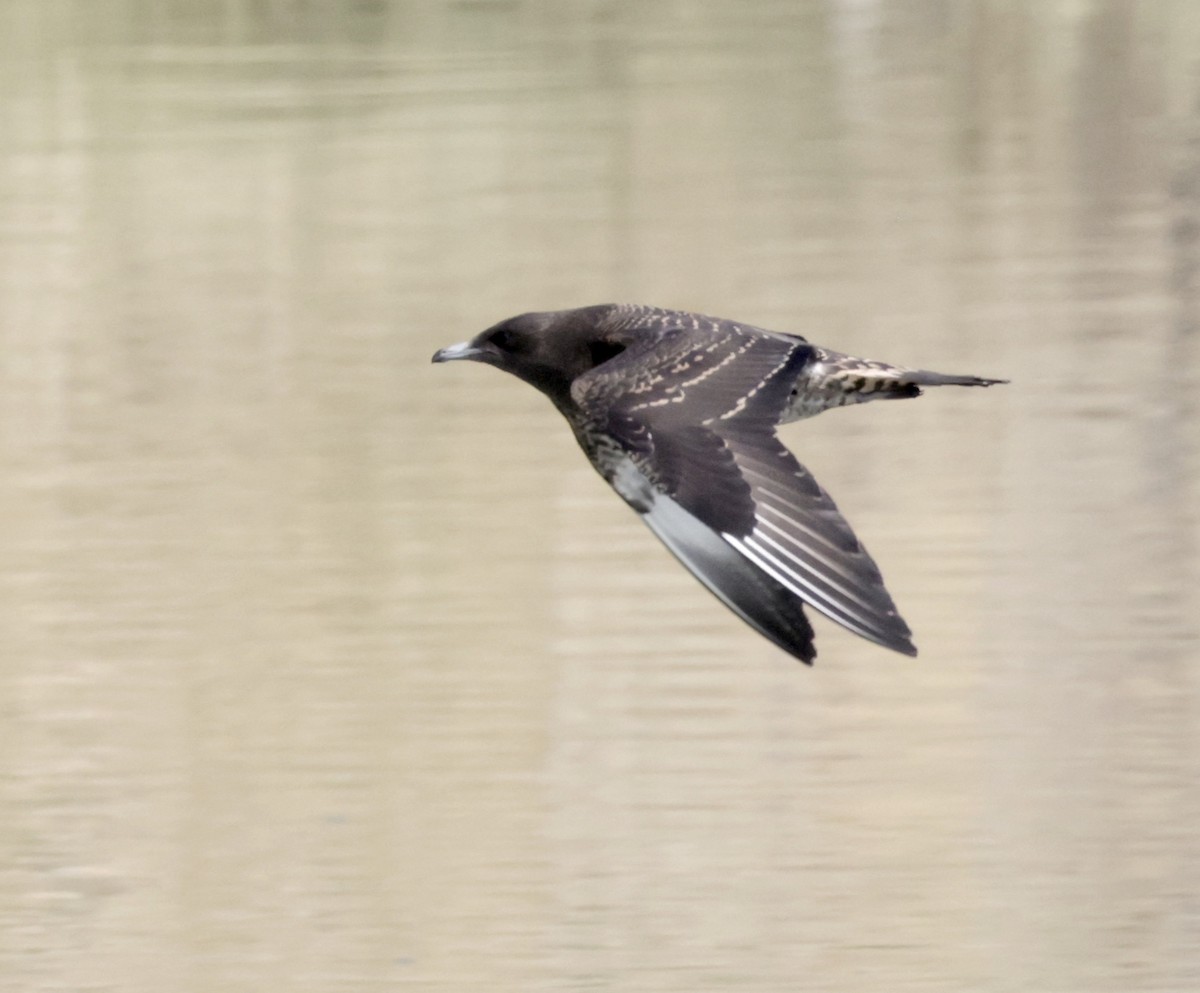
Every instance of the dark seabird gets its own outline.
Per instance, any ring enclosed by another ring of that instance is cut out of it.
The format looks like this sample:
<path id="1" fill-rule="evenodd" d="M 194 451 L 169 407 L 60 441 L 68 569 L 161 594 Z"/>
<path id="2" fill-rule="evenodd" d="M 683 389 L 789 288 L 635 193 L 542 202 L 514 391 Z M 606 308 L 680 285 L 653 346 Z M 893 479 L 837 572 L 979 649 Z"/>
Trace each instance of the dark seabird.
<path id="1" fill-rule="evenodd" d="M 776 645 L 808 664 L 816 657 L 813 631 L 802 605 L 806 603 L 858 635 L 910 656 L 917 651 L 875 564 L 827 494 L 776 437 L 776 426 L 833 408 L 872 400 L 917 397 L 925 386 L 989 386 L 1007 381 L 916 370 L 851 357 L 809 343 L 803 338 L 697 314 L 635 305 L 601 305 L 563 311 L 525 314 L 505 320 L 467 341 L 437 351 L 433 362 L 467 359 L 494 365 L 545 392 L 569 423 L 592 465 L 690 571 L 735 613 Z"/>

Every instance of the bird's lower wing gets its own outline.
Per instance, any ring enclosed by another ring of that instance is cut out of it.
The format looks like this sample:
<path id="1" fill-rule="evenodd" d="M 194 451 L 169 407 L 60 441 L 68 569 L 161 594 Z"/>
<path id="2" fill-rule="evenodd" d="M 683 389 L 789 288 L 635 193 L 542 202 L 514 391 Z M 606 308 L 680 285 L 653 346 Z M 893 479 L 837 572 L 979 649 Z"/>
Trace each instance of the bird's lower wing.
<path id="1" fill-rule="evenodd" d="M 756 432 L 745 438 L 733 429 L 724 436 L 743 479 L 749 484 L 754 506 L 753 527 L 736 533 L 723 532 L 722 539 L 766 574 L 819 611 L 859 635 L 904 654 L 916 655 L 910 632 L 885 587 L 880 572 L 830 498 L 808 472 L 776 438 Z"/>
<path id="2" fill-rule="evenodd" d="M 683 508 L 673 499 L 660 492 L 655 494 L 652 505 L 641 516 L 663 543 L 705 586 L 745 621 L 781 648 L 807 664 L 811 664 L 816 654 L 811 626 L 794 591 L 753 562 L 753 558 Z"/>
<path id="3" fill-rule="evenodd" d="M 811 631 L 799 605 L 802 601 L 862 637 L 904 654 L 916 655 L 909 628 L 900 616 L 877 567 L 829 496 L 772 433 L 755 426 L 726 423 L 708 446 L 689 441 L 686 446 L 684 482 L 668 493 L 637 467 L 638 460 L 629 456 L 625 472 L 634 474 L 641 499 L 630 500 L 630 478 L 617 487 L 664 542 L 710 590 L 758 630 L 806 662 L 812 658 Z M 666 449 L 668 464 L 676 461 L 676 438 L 665 446 L 660 438 L 659 455 Z"/>

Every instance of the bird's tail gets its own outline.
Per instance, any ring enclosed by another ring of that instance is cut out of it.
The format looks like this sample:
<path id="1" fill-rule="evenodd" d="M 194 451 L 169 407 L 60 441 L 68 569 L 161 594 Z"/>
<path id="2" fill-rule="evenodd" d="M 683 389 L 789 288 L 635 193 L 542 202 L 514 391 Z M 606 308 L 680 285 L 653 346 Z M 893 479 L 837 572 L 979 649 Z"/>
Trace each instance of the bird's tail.
<path id="1" fill-rule="evenodd" d="M 1009 380 L 978 377 L 973 375 L 965 375 L 943 374 L 926 370 L 896 369 L 896 384 L 903 386 L 914 386 L 918 388 L 925 386 L 978 386 L 983 387 L 1008 383 Z"/>
<path id="2" fill-rule="evenodd" d="M 879 399 L 896 399 L 916 397 L 922 394 L 922 387 L 943 386 L 988 386 L 1007 383 L 1007 380 L 965 375 L 944 374 L 925 370 L 904 368 L 886 363 L 862 359 L 816 347 L 813 356 L 797 382 L 783 420 L 788 421 L 810 416 L 827 409 Z"/>

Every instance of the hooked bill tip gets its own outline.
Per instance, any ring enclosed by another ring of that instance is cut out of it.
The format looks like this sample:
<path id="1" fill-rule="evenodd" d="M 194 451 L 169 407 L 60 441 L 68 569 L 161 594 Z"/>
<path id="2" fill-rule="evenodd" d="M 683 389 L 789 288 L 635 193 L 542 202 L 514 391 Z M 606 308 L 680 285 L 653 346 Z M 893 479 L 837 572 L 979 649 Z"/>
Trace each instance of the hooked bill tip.
<path id="1" fill-rule="evenodd" d="M 478 358 L 483 351 L 467 342 L 461 342 L 441 349 L 433 354 L 432 363 L 439 363 L 457 360 Z"/>

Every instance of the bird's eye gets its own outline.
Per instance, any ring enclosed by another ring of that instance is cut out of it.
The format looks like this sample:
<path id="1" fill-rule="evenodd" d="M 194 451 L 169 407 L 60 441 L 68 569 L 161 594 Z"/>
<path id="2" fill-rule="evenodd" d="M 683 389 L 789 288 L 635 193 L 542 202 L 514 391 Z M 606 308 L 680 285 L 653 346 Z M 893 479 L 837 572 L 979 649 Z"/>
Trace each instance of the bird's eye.
<path id="1" fill-rule="evenodd" d="M 609 360 L 624 351 L 626 347 L 623 343 L 601 340 L 589 342 L 590 356 L 593 368 Z"/>
<path id="2" fill-rule="evenodd" d="M 490 343 L 502 351 L 509 352 L 516 351 L 519 345 L 520 340 L 518 335 L 514 332 L 508 329 L 502 329 L 495 332 L 489 339 Z"/>

